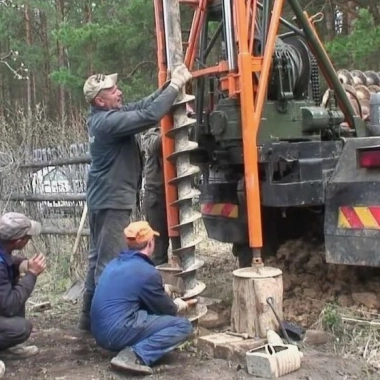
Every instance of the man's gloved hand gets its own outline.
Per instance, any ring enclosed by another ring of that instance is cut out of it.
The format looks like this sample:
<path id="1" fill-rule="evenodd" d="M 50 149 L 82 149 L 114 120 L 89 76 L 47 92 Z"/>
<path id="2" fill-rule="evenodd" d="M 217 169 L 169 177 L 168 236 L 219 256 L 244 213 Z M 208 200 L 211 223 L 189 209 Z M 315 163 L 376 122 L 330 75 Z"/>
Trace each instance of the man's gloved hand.
<path id="1" fill-rule="evenodd" d="M 171 74 L 171 80 L 170 85 L 176 88 L 178 92 L 188 81 L 192 79 L 192 75 L 184 63 L 179 66 L 175 67 L 172 73 Z"/>
<path id="2" fill-rule="evenodd" d="M 173 299 L 180 297 L 183 293 L 181 289 L 173 285 L 167 284 L 164 285 L 165 292 L 167 295 Z"/>
<path id="3" fill-rule="evenodd" d="M 196 299 L 190 299 L 186 301 L 185 301 L 180 298 L 176 298 L 173 302 L 177 305 L 178 309 L 177 312 L 180 313 L 183 311 L 187 310 L 190 307 L 192 307 L 197 304 L 198 300 Z"/>
<path id="4" fill-rule="evenodd" d="M 177 305 L 177 312 L 180 313 L 184 311 L 188 308 L 188 303 L 180 298 L 175 298 L 173 302 Z"/>

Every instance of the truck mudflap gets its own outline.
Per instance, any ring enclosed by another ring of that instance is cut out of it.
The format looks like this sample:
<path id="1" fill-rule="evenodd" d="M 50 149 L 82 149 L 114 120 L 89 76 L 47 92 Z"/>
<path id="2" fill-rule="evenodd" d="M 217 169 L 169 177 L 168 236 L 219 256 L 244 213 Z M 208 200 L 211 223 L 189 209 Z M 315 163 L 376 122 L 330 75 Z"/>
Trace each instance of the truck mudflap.
<path id="1" fill-rule="evenodd" d="M 326 185 L 325 218 L 324 228 L 325 236 L 326 262 L 330 263 L 352 265 L 379 267 L 380 263 L 380 137 L 364 137 L 362 138 L 354 138 L 346 140 L 341 154 L 332 175 Z"/>
<path id="2" fill-rule="evenodd" d="M 201 185 L 201 190 L 200 203 L 202 218 L 209 238 L 226 243 L 243 243 L 247 241 L 247 219 L 245 207 L 242 207 L 237 190 L 237 183 L 216 183 L 214 184 L 207 184 Z"/>

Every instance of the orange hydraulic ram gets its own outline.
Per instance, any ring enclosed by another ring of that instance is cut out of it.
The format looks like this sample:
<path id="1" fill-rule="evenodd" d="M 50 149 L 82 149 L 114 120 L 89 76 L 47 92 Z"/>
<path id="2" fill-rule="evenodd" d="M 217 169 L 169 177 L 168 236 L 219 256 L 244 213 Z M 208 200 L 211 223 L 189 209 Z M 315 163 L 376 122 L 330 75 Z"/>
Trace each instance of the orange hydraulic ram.
<path id="1" fill-rule="evenodd" d="M 260 191 L 258 169 L 257 134 L 260 122 L 267 90 L 267 86 L 274 49 L 275 41 L 279 25 L 283 4 L 283 0 L 275 0 L 261 70 L 258 88 L 254 88 L 253 84 L 252 65 L 252 58 L 248 43 L 249 37 L 248 26 L 246 20 L 246 16 L 250 9 L 246 9 L 246 0 L 235 0 L 237 28 L 237 37 L 239 49 L 238 58 L 238 63 L 240 78 L 240 92 L 244 156 L 247 203 L 248 224 L 249 230 L 249 243 L 252 248 L 261 248 L 263 244 L 262 235 L 260 196 Z M 255 0 L 252 5 L 253 6 L 252 15 L 256 15 L 257 0 Z M 251 28 L 256 28 L 255 20 L 252 20 Z M 257 91 L 256 96 L 256 102 L 254 102 L 254 91 Z"/>

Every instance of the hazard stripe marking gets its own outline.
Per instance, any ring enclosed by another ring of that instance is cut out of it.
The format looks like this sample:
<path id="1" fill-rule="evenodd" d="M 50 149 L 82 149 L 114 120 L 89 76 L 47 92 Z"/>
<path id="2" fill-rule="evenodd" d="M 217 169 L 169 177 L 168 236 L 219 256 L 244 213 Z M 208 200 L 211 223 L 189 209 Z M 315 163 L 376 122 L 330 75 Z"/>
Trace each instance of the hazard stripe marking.
<path id="1" fill-rule="evenodd" d="M 210 204 L 203 204 L 201 207 L 202 212 L 206 214 L 209 214 L 212 210 L 212 206 L 214 205 Z"/>
<path id="2" fill-rule="evenodd" d="M 359 208 L 355 208 L 354 210 L 359 218 L 362 224 L 367 228 L 378 228 L 379 226 L 376 220 L 371 212 L 368 208 L 369 207 L 363 207 Z"/>
<path id="3" fill-rule="evenodd" d="M 355 207 L 345 206 L 339 208 L 338 215 L 338 227 L 348 229 L 371 229 L 380 230 L 380 206 L 359 206 Z"/>
<path id="4" fill-rule="evenodd" d="M 229 216 L 233 210 L 235 206 L 236 205 L 230 204 L 226 204 L 222 209 L 221 214 L 222 216 L 229 217 Z"/>
<path id="5" fill-rule="evenodd" d="M 349 228 L 351 227 L 350 224 L 344 214 L 341 209 L 339 209 L 338 220 L 338 227 L 343 228 Z"/>
<path id="6" fill-rule="evenodd" d="M 380 206 L 372 206 L 374 207 L 369 207 L 369 211 L 370 211 L 377 222 L 377 223 L 380 227 Z"/>
<path id="7" fill-rule="evenodd" d="M 344 215 L 349 223 L 351 228 L 362 229 L 364 226 L 356 213 L 352 207 L 342 207 L 341 210 Z"/>
<path id="8" fill-rule="evenodd" d="M 206 215 L 215 216 L 220 216 L 228 218 L 238 218 L 238 207 L 236 204 L 224 203 L 209 203 L 205 204 L 201 204 L 201 213 Z"/>

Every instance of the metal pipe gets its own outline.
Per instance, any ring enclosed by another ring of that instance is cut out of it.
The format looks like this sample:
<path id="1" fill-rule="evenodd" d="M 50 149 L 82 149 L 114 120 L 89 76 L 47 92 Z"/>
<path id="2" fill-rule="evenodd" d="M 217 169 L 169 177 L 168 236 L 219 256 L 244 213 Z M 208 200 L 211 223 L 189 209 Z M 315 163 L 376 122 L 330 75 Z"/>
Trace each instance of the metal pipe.
<path id="1" fill-rule="evenodd" d="M 193 225 L 195 221 L 201 218 L 201 214 L 195 211 L 192 206 L 192 201 L 195 196 L 199 195 L 199 191 L 192 188 L 193 177 L 200 171 L 199 167 L 195 166 L 190 163 L 190 151 L 198 148 L 198 143 L 189 140 L 189 129 L 193 127 L 195 120 L 188 117 L 186 110 L 186 103 L 190 101 L 194 100 L 194 96 L 186 95 L 184 87 L 179 93 L 173 106 L 173 127 L 167 134 L 169 138 L 174 138 L 175 146 L 174 153 L 167 158 L 176 164 L 176 177 L 171 180 L 169 184 L 177 186 L 178 190 L 178 200 L 171 205 L 179 208 L 179 224 L 173 228 L 179 230 L 181 246 L 172 251 L 174 256 L 178 257 L 182 271 L 176 275 L 181 277 L 184 283 L 185 293 L 183 297 L 187 299 L 195 297 L 201 293 L 205 288 L 205 284 L 196 280 L 196 271 L 204 265 L 203 261 L 195 258 L 195 246 L 201 241 L 195 237 Z M 166 52 L 167 56 L 168 67 L 172 70 L 183 63 L 183 55 L 182 34 L 180 20 L 180 8 L 178 0 L 164 0 L 163 3 L 166 44 L 167 48 Z"/>
<path id="2" fill-rule="evenodd" d="M 206 60 L 208 56 L 217 39 L 221 33 L 221 32 L 223 28 L 223 24 L 224 23 L 220 22 L 215 32 L 211 38 L 209 43 L 206 48 L 204 54 Z"/>
<path id="3" fill-rule="evenodd" d="M 196 117 L 197 121 L 194 132 L 195 141 L 198 141 L 200 134 L 199 127 L 203 122 L 203 113 L 204 103 L 205 93 L 204 95 L 205 89 L 205 81 L 206 81 L 205 77 L 199 77 L 197 85 L 197 92 L 198 96 L 196 99 Z M 206 19 L 202 26 L 200 46 L 199 62 L 199 68 L 201 68 L 200 66 L 205 66 L 206 60 L 206 49 L 208 37 L 208 29 L 207 14 Z"/>
<path id="4" fill-rule="evenodd" d="M 179 239 L 179 233 L 171 227 L 179 224 L 179 214 L 177 209 L 169 206 L 177 199 L 177 192 L 175 187 L 169 185 L 169 181 L 175 177 L 175 168 L 174 164 L 165 159 L 163 161 L 163 169 L 165 185 L 165 192 L 168 232 L 173 246 L 176 243 L 172 239 Z M 163 5 L 162 0 L 157 0 L 154 2 L 155 16 L 157 47 L 157 56 L 159 73 L 158 76 L 159 87 L 163 86 L 167 79 L 167 64 L 165 42 L 165 29 L 163 17 Z M 162 149 L 163 157 L 167 157 L 174 152 L 174 141 L 168 138 L 166 134 L 171 128 L 173 123 L 171 115 L 165 115 L 160 123 L 162 139 Z"/>
<path id="5" fill-rule="evenodd" d="M 270 1 L 271 0 L 266 0 L 264 3 L 263 7 L 262 24 L 261 46 L 261 54 L 263 54 L 265 50 L 265 47 L 267 38 L 269 21 L 271 14 L 270 7 L 269 9 Z"/>
<path id="6" fill-rule="evenodd" d="M 295 33 L 300 36 L 305 37 L 305 35 L 303 31 L 292 24 L 286 20 L 284 18 L 280 17 L 280 23 L 285 26 L 289 29 Z M 257 1 L 257 5 L 260 10 L 263 10 L 264 7 L 262 3 L 258 2 Z"/>
<path id="7" fill-rule="evenodd" d="M 229 66 L 229 70 L 234 71 L 236 70 L 237 66 L 236 58 L 235 43 L 234 33 L 233 16 L 231 4 L 231 0 L 223 0 L 224 18 L 224 22 L 226 38 L 227 57 Z"/>

